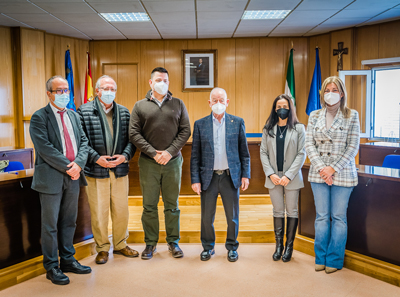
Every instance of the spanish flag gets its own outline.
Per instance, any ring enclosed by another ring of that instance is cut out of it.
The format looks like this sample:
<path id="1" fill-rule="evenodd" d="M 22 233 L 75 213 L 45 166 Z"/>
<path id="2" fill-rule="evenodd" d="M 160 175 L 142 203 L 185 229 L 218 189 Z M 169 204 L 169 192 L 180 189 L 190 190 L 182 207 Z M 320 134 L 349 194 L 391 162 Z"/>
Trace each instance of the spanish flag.
<path id="1" fill-rule="evenodd" d="M 87 61 L 88 61 L 86 73 L 85 82 L 85 86 L 84 103 L 86 103 L 91 101 L 94 99 L 93 92 L 92 76 L 90 62 L 90 55 L 88 51 L 87 54 Z"/>

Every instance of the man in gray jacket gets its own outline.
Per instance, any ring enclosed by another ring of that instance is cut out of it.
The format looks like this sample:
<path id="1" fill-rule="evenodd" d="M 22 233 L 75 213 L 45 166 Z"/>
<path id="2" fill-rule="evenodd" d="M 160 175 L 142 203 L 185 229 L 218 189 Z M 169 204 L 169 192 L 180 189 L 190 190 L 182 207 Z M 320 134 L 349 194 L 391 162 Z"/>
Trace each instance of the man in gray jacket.
<path id="1" fill-rule="evenodd" d="M 32 183 L 32 189 L 40 193 L 42 233 L 41 240 L 43 255 L 43 265 L 47 272 L 46 277 L 55 284 L 64 285 L 69 284 L 69 279 L 63 272 L 70 272 L 80 274 L 86 274 L 91 272 L 91 268 L 80 264 L 74 257 L 75 251 L 73 244 L 73 239 L 75 231 L 78 207 L 78 200 L 81 185 L 87 185 L 82 169 L 85 165 L 88 153 L 88 141 L 82 129 L 78 115 L 73 111 L 65 109 L 69 99 L 69 88 L 68 83 L 62 76 L 54 76 L 47 81 L 46 86 L 49 103 L 46 107 L 40 109 L 33 114 L 30 123 L 30 135 L 35 148 L 36 155 L 35 162 L 35 170 Z M 60 266 L 59 268 L 58 251 L 60 259 Z"/>
<path id="2" fill-rule="evenodd" d="M 172 97 L 172 93 L 168 91 L 169 82 L 167 70 L 158 66 L 152 72 L 149 82 L 151 89 L 143 100 L 137 102 L 133 109 L 130 120 L 130 140 L 141 152 L 139 159 L 139 172 L 140 182 L 143 198 L 143 207 L 142 222 L 145 235 L 146 247 L 142 254 L 142 259 L 152 259 L 159 237 L 158 203 L 161 189 L 164 205 L 164 209 L 168 248 L 174 258 L 183 257 L 183 253 L 178 244 L 180 237 L 180 231 L 179 227 L 180 213 L 178 206 L 178 201 L 180 189 L 183 158 L 180 151 L 190 136 L 190 124 L 187 110 L 182 100 Z"/>

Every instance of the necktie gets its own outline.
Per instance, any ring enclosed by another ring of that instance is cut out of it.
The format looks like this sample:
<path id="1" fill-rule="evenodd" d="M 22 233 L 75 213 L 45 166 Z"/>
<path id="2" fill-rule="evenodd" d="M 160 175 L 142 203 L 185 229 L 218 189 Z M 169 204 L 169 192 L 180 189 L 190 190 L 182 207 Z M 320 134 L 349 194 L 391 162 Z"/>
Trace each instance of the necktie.
<path id="1" fill-rule="evenodd" d="M 71 162 L 75 160 L 75 156 L 73 147 L 71 139 L 67 128 L 64 120 L 64 116 L 65 110 L 63 111 L 58 111 L 61 117 L 61 121 L 63 126 L 64 136 L 65 143 L 66 149 L 66 156 Z"/>

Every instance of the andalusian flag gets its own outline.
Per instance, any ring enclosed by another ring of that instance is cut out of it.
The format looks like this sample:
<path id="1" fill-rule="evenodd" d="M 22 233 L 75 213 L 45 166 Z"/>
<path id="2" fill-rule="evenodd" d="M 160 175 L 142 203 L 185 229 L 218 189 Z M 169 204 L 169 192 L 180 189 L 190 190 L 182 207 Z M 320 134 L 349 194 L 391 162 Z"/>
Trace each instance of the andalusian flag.
<path id="1" fill-rule="evenodd" d="M 296 106 L 295 95 L 295 79 L 293 61 L 293 53 L 294 49 L 292 48 L 290 51 L 289 61 L 288 64 L 286 80 L 285 89 L 285 94 L 286 94 L 292 99 L 294 106 Z"/>
<path id="2" fill-rule="evenodd" d="M 86 103 L 91 101 L 94 99 L 93 92 L 92 76 L 90 62 L 90 55 L 88 51 L 87 54 L 87 62 L 88 60 L 87 67 L 85 80 L 85 84 L 84 103 Z"/>

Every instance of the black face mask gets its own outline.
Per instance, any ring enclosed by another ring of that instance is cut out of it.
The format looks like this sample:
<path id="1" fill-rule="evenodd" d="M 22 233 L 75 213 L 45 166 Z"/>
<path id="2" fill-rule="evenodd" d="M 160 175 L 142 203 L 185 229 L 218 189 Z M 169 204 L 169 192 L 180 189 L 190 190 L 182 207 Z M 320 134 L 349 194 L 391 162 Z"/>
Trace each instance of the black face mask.
<path id="1" fill-rule="evenodd" d="M 276 111 L 276 112 L 279 118 L 281 118 L 282 120 L 286 120 L 284 119 L 288 118 L 289 114 L 289 109 L 281 108 Z"/>

